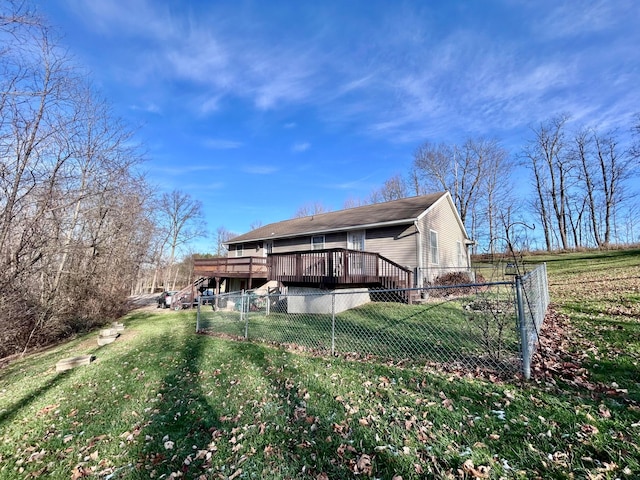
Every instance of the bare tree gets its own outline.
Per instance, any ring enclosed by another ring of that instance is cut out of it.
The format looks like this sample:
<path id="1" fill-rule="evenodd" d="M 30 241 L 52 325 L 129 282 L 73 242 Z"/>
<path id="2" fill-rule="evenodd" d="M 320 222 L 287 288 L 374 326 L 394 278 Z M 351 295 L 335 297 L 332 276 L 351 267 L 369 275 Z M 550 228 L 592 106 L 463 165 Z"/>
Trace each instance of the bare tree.
<path id="1" fill-rule="evenodd" d="M 625 182 L 633 176 L 637 175 L 638 157 L 634 155 L 633 149 L 622 150 L 613 132 L 602 136 L 596 133 L 593 138 L 599 174 L 598 183 L 602 199 L 604 231 L 601 237 L 603 246 L 609 245 L 612 240 L 612 231 L 614 227 L 614 217 L 616 206 L 621 206 L 626 199 Z"/>
<path id="2" fill-rule="evenodd" d="M 230 231 L 224 226 L 221 226 L 216 229 L 215 238 L 216 238 L 215 249 L 215 257 L 223 257 L 227 255 L 228 251 L 225 245 L 227 241 L 237 235 Z"/>
<path id="3" fill-rule="evenodd" d="M 545 241 L 548 250 L 552 250 L 552 231 L 557 232 L 563 249 L 569 249 L 567 218 L 567 194 L 570 183 L 570 176 L 573 165 L 566 143 L 565 126 L 568 118 L 565 114 L 553 118 L 533 129 L 534 137 L 524 149 L 523 155 L 534 176 L 537 211 L 544 229 Z"/>
<path id="4" fill-rule="evenodd" d="M 414 154 L 413 170 L 416 181 L 419 179 L 426 191 L 431 192 L 447 190 L 454 196 L 453 189 L 454 183 L 453 174 L 457 147 L 448 145 L 443 143 L 437 144 L 426 142 L 417 149 Z M 459 203 L 459 199 L 453 198 L 455 202 L 460 214 L 466 216 L 466 212 L 463 212 Z"/>
<path id="5" fill-rule="evenodd" d="M 0 153 L 0 285 L 5 293 L 0 298 L 0 356 L 48 343 L 121 314 L 125 302 L 113 300 L 125 296 L 147 251 L 149 229 L 137 229 L 146 220 L 146 183 L 132 172 L 140 157 L 133 146 L 131 132 L 111 115 L 107 105 L 95 96 L 74 65 L 56 44 L 50 27 L 25 7 L 26 2 L 5 2 L 0 5 Z"/>
<path id="6" fill-rule="evenodd" d="M 400 174 L 396 174 L 385 181 L 382 187 L 373 191 L 369 196 L 370 203 L 381 203 L 408 197 L 412 193 L 408 183 Z"/>
<path id="7" fill-rule="evenodd" d="M 186 245 L 193 240 L 203 237 L 206 235 L 201 202 L 192 198 L 189 194 L 175 190 L 169 193 L 163 193 L 160 198 L 158 208 L 158 212 L 160 216 L 159 221 L 161 228 L 165 235 L 166 243 L 168 250 L 168 269 L 170 273 L 175 260 L 176 254 L 181 247 Z M 169 283 L 169 277 L 165 283 Z M 175 288 L 174 284 L 171 288 Z"/>
<path id="8" fill-rule="evenodd" d="M 345 200 L 343 204 L 343 209 L 348 209 L 366 205 L 370 204 L 370 201 L 366 199 L 362 199 L 351 197 Z"/>
<path id="9" fill-rule="evenodd" d="M 490 246 L 490 253 L 494 253 L 491 247 L 496 243 L 491 240 L 500 236 L 506 236 L 505 225 L 510 225 L 502 220 L 501 214 L 509 209 L 513 204 L 512 164 L 507 153 L 496 140 L 478 139 L 478 140 L 467 142 L 481 170 L 480 185 L 476 192 L 477 200 L 473 213 L 479 218 L 479 225 L 475 225 L 471 231 L 474 239 L 479 240 L 483 235 Z"/>
<path id="10" fill-rule="evenodd" d="M 600 235 L 599 216 L 600 211 L 597 204 L 596 182 L 597 172 L 593 170 L 595 166 L 592 162 L 594 156 L 593 145 L 593 132 L 585 129 L 574 135 L 574 145 L 572 154 L 578 166 L 578 177 L 583 186 L 584 199 L 589 216 L 591 230 L 596 246 L 602 246 L 603 241 Z"/>
<path id="11" fill-rule="evenodd" d="M 250 226 L 250 230 L 254 230 L 263 226 L 263 224 L 261 220 L 255 220 L 251 222 Z"/>
<path id="12" fill-rule="evenodd" d="M 480 186 L 484 166 L 478 162 L 482 159 L 477 156 L 476 141 L 470 139 L 461 146 L 450 146 L 443 144 L 435 145 L 427 143 L 418 148 L 414 155 L 414 166 L 429 191 L 446 190 L 450 192 L 462 220 L 466 225 L 476 198 L 476 194 Z"/>
<path id="13" fill-rule="evenodd" d="M 425 143 L 415 152 L 413 168 L 409 176 L 412 191 L 420 193 L 443 190 L 450 192 L 463 222 L 473 238 L 484 236 L 490 249 L 493 244 L 492 240 L 497 234 L 496 230 L 499 225 L 498 216 L 501 205 L 508 202 L 511 168 L 507 153 L 495 140 L 478 138 L 466 140 L 461 146 L 455 145 Z"/>
<path id="14" fill-rule="evenodd" d="M 318 214 L 325 213 L 329 211 L 322 203 L 318 202 L 308 203 L 303 205 L 297 209 L 292 218 L 299 218 Z"/>

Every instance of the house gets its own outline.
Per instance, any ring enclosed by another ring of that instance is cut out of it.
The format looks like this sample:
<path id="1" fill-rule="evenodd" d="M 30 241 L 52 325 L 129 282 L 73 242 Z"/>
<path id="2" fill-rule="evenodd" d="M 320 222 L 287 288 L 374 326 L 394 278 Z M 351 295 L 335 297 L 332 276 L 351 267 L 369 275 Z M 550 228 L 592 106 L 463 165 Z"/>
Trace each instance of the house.
<path id="1" fill-rule="evenodd" d="M 466 270 L 470 265 L 468 246 L 473 243 L 469 238 L 449 193 L 441 192 L 286 220 L 266 225 L 227 241 L 228 254 L 226 258 L 195 260 L 195 274 L 211 279 L 209 285 L 219 290 L 224 281 L 226 291 L 257 288 L 270 281 L 296 289 L 393 288 L 421 287 L 433 282 L 439 275 Z"/>

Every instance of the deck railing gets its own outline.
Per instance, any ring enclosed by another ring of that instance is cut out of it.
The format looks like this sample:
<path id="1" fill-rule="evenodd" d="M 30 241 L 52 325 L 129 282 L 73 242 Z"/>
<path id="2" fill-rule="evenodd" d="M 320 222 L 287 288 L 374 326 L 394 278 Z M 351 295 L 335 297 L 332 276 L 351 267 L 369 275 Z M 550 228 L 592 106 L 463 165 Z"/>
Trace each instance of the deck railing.
<path id="1" fill-rule="evenodd" d="M 343 285 L 378 285 L 384 288 L 413 288 L 413 272 L 377 253 L 344 249 L 326 249 L 320 250 L 270 254 L 268 258 L 260 257 L 233 257 L 197 259 L 193 262 L 195 275 L 206 276 L 239 277 L 261 277 L 286 283 L 332 286 Z"/>
<path id="2" fill-rule="evenodd" d="M 270 271 L 269 278 L 287 283 L 335 285 L 352 285 L 379 284 L 386 288 L 403 288 L 412 287 L 412 271 L 393 262 L 377 253 L 344 249 L 324 249 L 326 250 L 307 251 L 276 254 L 270 254 Z"/>
<path id="3" fill-rule="evenodd" d="M 248 256 L 246 257 L 229 257 L 198 259 L 194 259 L 194 272 L 199 275 L 205 275 L 214 276 L 217 274 L 228 277 L 239 276 L 267 277 L 268 273 L 268 265 L 267 258 L 263 257 L 254 257 Z"/>

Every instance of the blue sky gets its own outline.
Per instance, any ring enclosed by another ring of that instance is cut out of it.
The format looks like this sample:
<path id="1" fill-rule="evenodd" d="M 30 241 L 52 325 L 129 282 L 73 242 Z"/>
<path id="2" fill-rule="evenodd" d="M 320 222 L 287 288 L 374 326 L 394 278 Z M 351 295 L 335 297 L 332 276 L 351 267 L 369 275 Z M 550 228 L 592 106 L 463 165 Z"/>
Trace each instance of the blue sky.
<path id="1" fill-rule="evenodd" d="M 332 210 L 341 209 L 347 199 L 365 198 L 389 177 L 409 171 L 415 149 L 425 141 L 454 143 L 476 135 L 495 138 L 515 155 L 530 135 L 530 127 L 556 114 L 568 113 L 576 124 L 628 129 L 640 107 L 640 4 L 634 0 L 588 1 L 382 1 L 330 0 L 322 1 L 46 0 L 38 7 L 63 34 L 62 42 L 89 73 L 95 88 L 112 103 L 115 113 L 139 129 L 138 139 L 146 145 L 148 178 L 162 191 L 179 189 L 202 201 L 210 231 L 222 226 L 239 234 L 248 231 L 254 222 L 265 224 L 291 217 L 301 205 L 318 202 Z M 198 250 L 214 249 L 211 239 Z"/>

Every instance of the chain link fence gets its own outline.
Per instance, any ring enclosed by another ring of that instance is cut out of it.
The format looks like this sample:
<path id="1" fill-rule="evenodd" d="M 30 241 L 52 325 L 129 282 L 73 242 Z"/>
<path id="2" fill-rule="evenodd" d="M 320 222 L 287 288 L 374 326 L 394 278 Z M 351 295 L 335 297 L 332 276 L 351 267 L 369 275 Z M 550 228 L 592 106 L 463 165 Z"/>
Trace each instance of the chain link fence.
<path id="1" fill-rule="evenodd" d="M 416 289 L 387 290 L 366 288 L 326 291 L 290 287 L 274 292 L 245 291 L 200 298 L 197 317 L 197 331 L 235 338 L 281 345 L 322 355 L 340 355 L 351 358 L 372 358 L 406 364 L 428 364 L 461 371 L 485 370 L 508 375 L 521 371 L 528 377 L 530 371 L 524 369 L 524 365 L 529 365 L 548 299 L 548 293 L 535 290 L 546 287 L 546 270 L 539 275 L 529 274 L 521 279 L 495 282 L 433 286 Z M 524 361 L 523 338 L 526 343 L 528 360 Z M 532 319 L 522 321 L 518 312 Z M 520 309 L 520 297 L 525 308 Z M 533 299 L 543 300 L 534 304 Z"/>
<path id="2" fill-rule="evenodd" d="M 522 360 L 522 373 L 529 380 L 531 371 L 531 360 L 538 344 L 539 335 L 550 300 L 548 289 L 548 281 L 546 264 L 541 264 L 534 270 L 522 276 L 515 276 L 515 289 L 517 297 L 518 324 L 520 331 L 521 354 Z"/>

